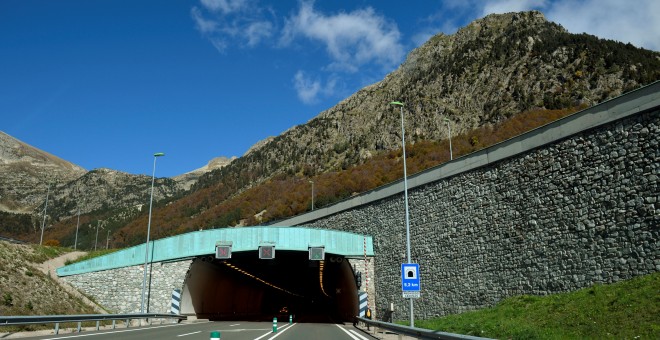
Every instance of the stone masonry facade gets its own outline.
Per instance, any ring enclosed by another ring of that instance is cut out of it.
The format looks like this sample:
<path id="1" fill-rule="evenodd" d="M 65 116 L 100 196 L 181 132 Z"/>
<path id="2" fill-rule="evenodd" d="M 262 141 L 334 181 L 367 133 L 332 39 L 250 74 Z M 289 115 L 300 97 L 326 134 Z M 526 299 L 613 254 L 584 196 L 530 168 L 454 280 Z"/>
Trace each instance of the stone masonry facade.
<path id="1" fill-rule="evenodd" d="M 422 318 L 459 313 L 491 306 L 507 297 L 524 294 L 543 295 L 575 290 L 598 283 L 611 283 L 660 270 L 660 208 L 658 182 L 660 163 L 660 115 L 658 110 L 631 116 L 572 136 L 499 162 L 409 190 L 412 262 L 420 263 L 421 298 L 415 300 L 415 317 Z M 395 306 L 395 319 L 407 319 L 408 301 L 401 296 L 400 264 L 405 262 L 406 244 L 403 195 L 397 195 L 344 211 L 304 224 L 311 227 L 342 230 L 373 235 L 375 250 L 376 312 L 381 315 L 392 302 Z"/>
<path id="2" fill-rule="evenodd" d="M 142 298 L 142 285 L 144 276 L 143 265 L 134 266 L 101 271 L 63 277 L 64 279 L 86 295 L 91 297 L 110 312 L 119 314 L 130 313 L 140 313 Z M 151 267 L 152 273 L 147 272 L 147 284 L 152 288 L 149 290 L 148 313 L 170 313 L 172 290 L 177 289 L 182 289 L 186 275 L 193 260 L 181 260 L 183 261 L 154 263 Z M 148 310 L 145 305 L 145 313 Z"/>

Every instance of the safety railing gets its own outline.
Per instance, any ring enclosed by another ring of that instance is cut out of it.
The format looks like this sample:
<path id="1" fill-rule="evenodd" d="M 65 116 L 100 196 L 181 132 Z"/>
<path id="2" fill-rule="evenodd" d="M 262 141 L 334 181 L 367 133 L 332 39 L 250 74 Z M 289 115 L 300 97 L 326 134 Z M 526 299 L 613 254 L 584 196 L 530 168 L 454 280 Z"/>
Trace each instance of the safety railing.
<path id="1" fill-rule="evenodd" d="M 96 321 L 96 330 L 100 330 L 100 321 L 112 321 L 112 329 L 116 328 L 116 320 L 125 321 L 125 327 L 130 327 L 131 320 L 148 320 L 147 323 L 152 325 L 154 320 L 159 320 L 170 319 L 186 320 L 187 316 L 171 314 L 159 314 L 155 313 L 147 314 L 99 314 L 77 315 L 56 315 L 34 316 L 0 316 L 0 326 L 16 326 L 34 324 L 55 324 L 55 334 L 59 334 L 59 329 L 60 323 L 73 323 L 77 322 L 77 332 L 81 331 L 82 322 L 91 322 Z"/>
<path id="2" fill-rule="evenodd" d="M 431 339 L 454 340 L 479 340 L 490 339 L 487 338 L 465 335 L 443 332 L 424 329 L 402 325 L 368 319 L 360 317 L 357 317 L 358 320 L 368 325 L 373 326 L 398 334 L 405 335 L 421 339 Z"/>

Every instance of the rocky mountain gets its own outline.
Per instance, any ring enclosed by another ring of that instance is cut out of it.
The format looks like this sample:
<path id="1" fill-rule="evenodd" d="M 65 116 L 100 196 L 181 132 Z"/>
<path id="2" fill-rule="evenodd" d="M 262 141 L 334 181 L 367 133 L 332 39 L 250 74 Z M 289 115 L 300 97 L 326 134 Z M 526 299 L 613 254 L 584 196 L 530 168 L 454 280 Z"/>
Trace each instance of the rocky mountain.
<path id="1" fill-rule="evenodd" d="M 235 155 L 234 157 L 229 158 L 225 157 L 219 157 L 215 158 L 210 161 L 206 165 L 202 167 L 184 174 L 176 176 L 172 178 L 185 190 L 189 190 L 192 185 L 196 183 L 200 176 L 206 173 L 226 166 L 236 159 Z"/>
<path id="2" fill-rule="evenodd" d="M 48 187 L 48 183 L 52 183 L 51 189 L 74 180 L 86 173 L 85 169 L 20 141 L 5 133 L 0 130 L 0 179 L 0 211 L 19 213 L 25 213 L 30 212 L 38 206 L 44 203 Z"/>
<path id="3" fill-rule="evenodd" d="M 398 108 L 387 104 L 393 101 L 405 102 L 407 140 L 411 143 L 422 140 L 442 140 L 448 138 L 443 118 L 448 119 L 455 133 L 465 132 L 481 126 L 490 125 L 524 111 L 536 109 L 555 109 L 581 105 L 592 105 L 660 79 L 660 53 L 584 34 L 571 34 L 559 25 L 548 21 L 537 11 L 488 16 L 475 21 L 452 35 L 438 34 L 410 53 L 404 63 L 380 82 L 366 87 L 304 124 L 292 128 L 280 135 L 267 141 L 226 167 L 203 176 L 196 185 L 197 189 L 214 185 L 227 176 L 241 178 L 248 185 L 281 173 L 305 175 L 346 168 L 369 159 L 374 152 L 399 148 L 400 134 Z"/>
<path id="4" fill-rule="evenodd" d="M 198 227 L 207 227 L 225 221 L 240 219 L 240 207 L 233 208 L 235 216 L 228 219 L 210 216 L 222 202 L 278 176 L 307 177 L 348 168 L 368 161 L 377 153 L 400 148 L 399 108 L 388 104 L 392 101 L 405 102 L 406 140 L 410 143 L 445 140 L 447 136 L 445 117 L 450 122 L 453 135 L 497 123 L 525 111 L 540 109 L 560 109 L 582 105 L 592 105 L 660 79 L 660 53 L 584 34 L 571 34 L 559 25 L 546 20 L 540 12 L 532 11 L 488 16 L 475 21 L 452 35 L 438 34 L 410 53 L 402 65 L 379 82 L 364 88 L 304 124 L 290 128 L 279 136 L 268 138 L 256 144 L 240 158 L 212 160 L 207 166 L 173 179 L 159 179 L 156 184 L 155 201 L 166 199 L 174 204 L 158 207 L 160 216 L 167 216 L 167 220 L 186 220 Z M 122 228 L 126 244 L 142 238 L 130 234 L 131 230 L 144 225 L 145 216 L 140 216 L 139 205 L 148 202 L 149 178 L 103 169 L 97 169 L 83 175 L 79 173 L 68 182 L 60 185 L 54 194 L 58 211 L 54 211 L 54 221 L 73 216 L 80 201 L 84 212 L 102 214 L 105 218 L 114 220 L 115 228 Z M 14 168 L 18 172 L 31 170 Z"/>

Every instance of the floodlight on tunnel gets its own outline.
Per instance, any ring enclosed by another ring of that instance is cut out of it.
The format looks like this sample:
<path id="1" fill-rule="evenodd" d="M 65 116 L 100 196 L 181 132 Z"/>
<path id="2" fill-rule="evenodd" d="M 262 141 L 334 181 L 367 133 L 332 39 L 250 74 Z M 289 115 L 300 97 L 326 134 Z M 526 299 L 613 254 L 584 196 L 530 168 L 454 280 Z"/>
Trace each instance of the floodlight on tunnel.
<path id="1" fill-rule="evenodd" d="M 221 242 L 216 242 L 216 249 L 215 255 L 216 259 L 229 259 L 231 258 L 232 248 L 232 242 L 231 242 L 219 241 Z"/>
<path id="2" fill-rule="evenodd" d="M 319 247 L 311 247 L 311 246 L 307 249 L 309 249 L 309 260 L 316 261 L 323 261 L 325 257 L 325 249 L 323 246 Z"/>
<path id="3" fill-rule="evenodd" d="M 274 259 L 275 257 L 275 246 L 273 245 L 261 245 L 258 252 L 259 254 L 259 259 Z"/>

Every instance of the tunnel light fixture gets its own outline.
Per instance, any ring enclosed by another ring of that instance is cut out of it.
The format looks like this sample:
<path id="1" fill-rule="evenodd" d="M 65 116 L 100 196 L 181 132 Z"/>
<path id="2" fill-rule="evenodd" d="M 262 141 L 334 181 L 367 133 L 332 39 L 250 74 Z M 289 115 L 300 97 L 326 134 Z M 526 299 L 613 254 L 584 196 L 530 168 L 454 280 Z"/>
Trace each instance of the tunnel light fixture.
<path id="1" fill-rule="evenodd" d="M 234 265 L 227 262 L 223 262 L 225 265 L 234 270 L 253 279 L 262 283 L 268 286 L 286 293 L 295 296 L 304 298 L 304 296 L 292 292 L 266 281 L 252 274 L 247 272 L 240 268 Z"/>
<path id="2" fill-rule="evenodd" d="M 323 281 L 324 271 L 324 261 L 320 261 L 319 264 L 319 283 L 321 292 L 327 297 L 329 297 L 329 295 L 325 292 L 324 287 Z"/>
<path id="3" fill-rule="evenodd" d="M 324 246 L 310 246 L 308 247 L 309 255 L 309 260 L 316 261 L 323 261 L 325 256 L 325 250 Z"/>
<path id="4" fill-rule="evenodd" d="M 216 243 L 216 253 L 215 255 L 216 259 L 230 259 L 231 257 L 232 249 L 232 245 L 233 245 L 231 241 L 219 241 L 217 242 Z"/>

